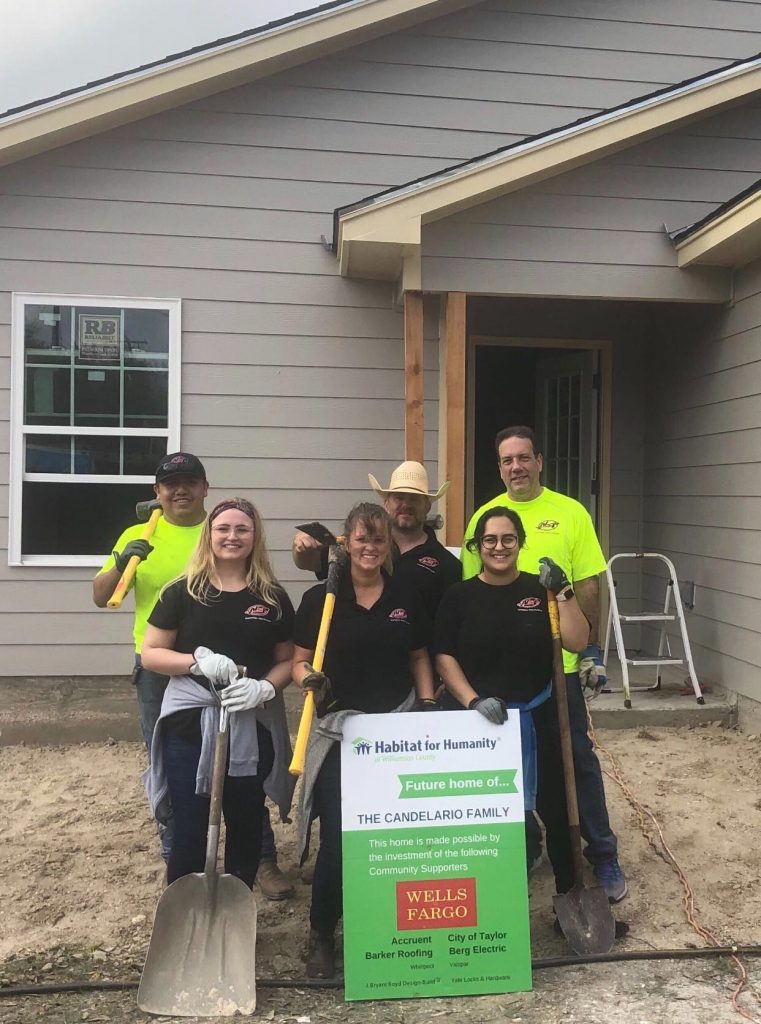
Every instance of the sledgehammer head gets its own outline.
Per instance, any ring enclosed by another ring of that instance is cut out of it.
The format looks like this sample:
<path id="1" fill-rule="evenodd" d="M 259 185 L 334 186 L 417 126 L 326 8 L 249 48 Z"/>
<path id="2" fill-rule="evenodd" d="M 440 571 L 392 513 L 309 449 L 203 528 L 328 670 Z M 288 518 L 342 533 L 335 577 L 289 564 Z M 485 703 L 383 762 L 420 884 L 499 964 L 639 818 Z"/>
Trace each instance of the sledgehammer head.
<path id="1" fill-rule="evenodd" d="M 161 508 L 160 502 L 156 498 L 139 502 L 135 506 L 136 518 L 138 522 L 147 522 L 154 511 Z"/>

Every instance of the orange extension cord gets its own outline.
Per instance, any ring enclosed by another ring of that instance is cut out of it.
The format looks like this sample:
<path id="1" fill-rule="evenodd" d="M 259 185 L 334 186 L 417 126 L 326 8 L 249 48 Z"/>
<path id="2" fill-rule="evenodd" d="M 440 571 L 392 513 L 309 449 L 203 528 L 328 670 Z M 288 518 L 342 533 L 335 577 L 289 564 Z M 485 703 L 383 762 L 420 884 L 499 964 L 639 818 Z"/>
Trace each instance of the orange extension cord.
<path id="1" fill-rule="evenodd" d="M 602 771 L 619 786 L 624 796 L 635 812 L 643 835 L 656 854 L 669 865 L 676 874 L 683 889 L 683 906 L 687 920 L 699 936 L 709 945 L 717 947 L 722 945 L 717 936 L 700 922 L 693 890 L 685 873 L 667 843 L 660 824 L 651 810 L 640 802 L 625 780 L 620 764 L 614 755 L 598 742 L 587 705 L 588 733 L 596 750 L 604 756 L 609 767 Z M 761 994 L 749 981 L 747 969 L 739 956 L 733 954 L 732 959 L 738 972 L 739 980 L 731 996 L 731 1004 L 735 1011 L 751 1024 L 761 1024 L 761 1019 L 747 1012 L 740 1006 L 738 999 L 744 991 L 752 996 L 761 1008 Z"/>

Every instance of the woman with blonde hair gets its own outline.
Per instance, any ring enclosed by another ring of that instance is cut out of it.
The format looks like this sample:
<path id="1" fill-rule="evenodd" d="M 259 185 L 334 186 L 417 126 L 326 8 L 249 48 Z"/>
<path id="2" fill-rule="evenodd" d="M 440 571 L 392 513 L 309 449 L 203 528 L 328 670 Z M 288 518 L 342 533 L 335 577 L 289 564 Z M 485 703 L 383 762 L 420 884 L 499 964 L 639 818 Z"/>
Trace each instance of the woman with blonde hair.
<path id="1" fill-rule="evenodd" d="M 168 884 L 186 874 L 203 871 L 209 811 L 209 788 L 214 739 L 218 728 L 220 703 L 231 713 L 229 758 L 223 793 L 223 810 L 226 825 L 225 870 L 253 887 L 260 856 L 264 784 L 274 768 L 285 774 L 288 755 L 284 711 L 280 690 L 289 684 L 294 612 L 291 602 L 272 572 L 259 511 L 247 499 L 233 498 L 219 503 L 209 514 L 186 575 L 166 586 L 150 616 L 142 651 L 143 664 L 150 670 L 171 676 L 153 739 L 150 777 L 145 784 L 158 819 L 168 795 L 173 810 L 175 839 L 167 870 Z"/>
<path id="2" fill-rule="evenodd" d="M 389 514 L 379 505 L 362 501 L 351 509 L 344 523 L 346 565 L 338 591 L 322 673 L 312 668 L 325 594 L 324 583 L 306 591 L 296 616 L 293 679 L 315 694 L 316 713 L 321 720 L 310 736 L 301 794 L 300 823 L 303 860 L 308 850 L 309 830 L 313 816 L 320 818 L 320 844 L 313 877 L 309 944 L 306 969 L 308 977 L 327 978 L 335 974 L 335 929 L 342 915 L 342 864 L 340 747 L 341 724 L 347 715 L 411 710 L 419 705 L 433 707 L 433 677 L 427 647 L 431 627 L 420 595 L 407 582 L 391 575 L 391 530 Z"/>

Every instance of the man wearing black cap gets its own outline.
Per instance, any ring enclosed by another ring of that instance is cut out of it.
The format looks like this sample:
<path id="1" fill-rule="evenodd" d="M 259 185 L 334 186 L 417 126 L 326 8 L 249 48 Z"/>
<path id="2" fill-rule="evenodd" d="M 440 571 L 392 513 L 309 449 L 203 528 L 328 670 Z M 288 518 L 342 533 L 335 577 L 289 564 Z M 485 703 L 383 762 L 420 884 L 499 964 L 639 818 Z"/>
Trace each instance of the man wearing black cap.
<path id="1" fill-rule="evenodd" d="M 141 559 L 134 578 L 135 614 L 133 633 L 135 641 L 135 665 L 133 680 L 136 690 L 141 730 L 149 755 L 154 727 L 159 716 L 168 678 L 141 667 L 140 653 L 148 619 L 164 585 L 183 574 L 198 541 L 206 515 L 204 501 L 209 489 L 204 466 L 197 457 L 189 453 L 179 452 L 166 455 L 157 466 L 154 489 L 163 512 L 150 542 L 140 538 L 145 524 L 137 524 L 126 529 L 117 540 L 114 551 L 93 581 L 93 600 L 98 607 L 105 607 L 131 557 L 137 555 Z M 275 845 L 267 809 L 264 811 L 262 855 L 257 881 L 266 898 L 279 900 L 291 895 L 293 890 L 277 866 Z M 171 825 L 161 833 L 162 856 L 166 861 L 171 845 Z"/>
<path id="2" fill-rule="evenodd" d="M 197 543 L 206 517 L 204 502 L 208 489 L 205 469 L 198 458 L 188 453 L 179 452 L 166 455 L 157 468 L 154 489 L 163 511 L 150 542 L 140 538 L 145 524 L 137 524 L 126 529 L 117 540 L 113 552 L 93 581 L 93 600 L 98 607 L 105 607 L 131 557 L 136 555 L 141 559 L 134 577 L 135 613 L 133 632 L 135 643 L 135 668 L 133 673 L 141 731 L 149 753 L 154 727 L 159 715 L 168 678 L 142 668 L 140 653 L 148 618 L 165 584 L 182 574 Z M 162 835 L 162 855 L 166 860 L 172 837 L 164 831 Z"/>
<path id="3" fill-rule="evenodd" d="M 159 714 L 167 679 L 145 670 L 140 666 L 140 652 L 148 618 L 164 585 L 182 573 L 197 543 L 206 514 L 203 502 L 208 491 L 205 469 L 197 457 L 185 452 L 166 455 L 157 468 L 154 489 L 163 512 L 150 542 L 140 539 L 145 524 L 137 524 L 126 529 L 117 540 L 114 551 L 93 581 L 93 600 L 98 607 L 105 607 L 131 557 L 137 555 L 141 559 L 134 579 L 135 606 L 134 634 L 136 654 L 135 680 L 142 734 L 149 750 L 154 726 Z"/>

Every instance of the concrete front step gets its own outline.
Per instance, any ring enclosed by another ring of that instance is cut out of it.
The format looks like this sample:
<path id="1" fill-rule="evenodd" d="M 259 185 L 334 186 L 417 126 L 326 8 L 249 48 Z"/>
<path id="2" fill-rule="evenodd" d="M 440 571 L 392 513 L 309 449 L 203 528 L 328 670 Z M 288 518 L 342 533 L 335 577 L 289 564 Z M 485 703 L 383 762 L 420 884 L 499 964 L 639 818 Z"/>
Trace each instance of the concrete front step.
<path id="1" fill-rule="evenodd" d="M 141 737 L 138 724 L 135 695 L 129 676 L 83 677 L 33 677 L 0 679 L 0 746 L 23 745 L 58 745 L 115 740 L 139 741 Z M 624 709 L 622 693 L 602 694 L 591 703 L 594 724 L 601 728 L 630 728 L 646 726 L 687 726 L 716 721 L 730 727 L 736 723 L 736 708 L 723 691 L 715 690 L 705 694 L 705 705 L 698 706 L 693 696 L 680 696 L 681 678 L 672 675 L 665 679 L 661 691 L 632 692 L 632 710 Z M 297 728 L 302 704 L 301 692 L 290 686 L 285 694 L 289 724 L 294 734 Z M 620 685 L 613 670 L 611 684 Z"/>

